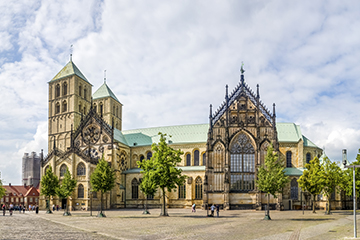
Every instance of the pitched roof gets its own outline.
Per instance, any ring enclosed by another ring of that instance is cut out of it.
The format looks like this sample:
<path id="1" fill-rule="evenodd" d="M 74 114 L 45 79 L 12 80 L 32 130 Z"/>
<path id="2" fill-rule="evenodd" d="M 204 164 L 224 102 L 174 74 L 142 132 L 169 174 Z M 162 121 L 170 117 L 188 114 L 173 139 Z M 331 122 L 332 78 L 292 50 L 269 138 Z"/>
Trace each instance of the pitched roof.
<path id="1" fill-rule="evenodd" d="M 99 87 L 99 89 L 97 89 L 93 95 L 93 99 L 97 99 L 109 97 L 113 97 L 112 98 L 120 103 L 120 102 L 115 95 L 107 85 L 105 82 L 104 82 L 102 86 Z"/>
<path id="2" fill-rule="evenodd" d="M 161 132 L 168 135 L 167 139 L 170 143 L 174 144 L 191 143 L 202 143 L 207 141 L 207 133 L 209 128 L 209 124 L 195 124 L 193 125 L 182 125 L 174 126 L 158 127 L 138 129 L 123 131 L 121 131 L 126 141 L 129 146 L 146 146 L 159 142 L 160 137 L 159 137 L 158 133 Z"/>
<path id="3" fill-rule="evenodd" d="M 52 82 L 59 79 L 73 75 L 75 75 L 79 77 L 89 83 L 89 82 L 86 78 L 72 61 L 71 59 L 50 82 Z"/>
<path id="4" fill-rule="evenodd" d="M 301 138 L 302 140 L 302 135 L 301 131 L 300 126 L 293 123 L 276 123 L 277 132 L 278 134 L 278 138 L 279 142 L 298 142 Z"/>

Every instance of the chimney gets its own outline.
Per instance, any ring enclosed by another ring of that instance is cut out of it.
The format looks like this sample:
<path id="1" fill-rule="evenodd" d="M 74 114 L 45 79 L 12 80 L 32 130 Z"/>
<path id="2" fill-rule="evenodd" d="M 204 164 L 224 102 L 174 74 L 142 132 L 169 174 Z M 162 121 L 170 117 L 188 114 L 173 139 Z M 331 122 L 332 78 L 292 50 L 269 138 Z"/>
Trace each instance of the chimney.
<path id="1" fill-rule="evenodd" d="M 9 187 L 11 187 L 11 183 L 9 183 Z"/>
<path id="2" fill-rule="evenodd" d="M 24 185 L 25 189 L 27 185 L 25 181 Z"/>

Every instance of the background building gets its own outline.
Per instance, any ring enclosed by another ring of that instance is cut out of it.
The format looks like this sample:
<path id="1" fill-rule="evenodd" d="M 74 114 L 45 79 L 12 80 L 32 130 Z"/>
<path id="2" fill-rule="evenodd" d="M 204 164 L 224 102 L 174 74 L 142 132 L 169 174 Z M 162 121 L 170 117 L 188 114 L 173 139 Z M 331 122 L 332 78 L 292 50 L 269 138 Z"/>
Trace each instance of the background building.
<path id="1" fill-rule="evenodd" d="M 40 153 L 38 157 L 35 152 L 30 153 L 32 154 L 24 153 L 22 160 L 22 184 L 25 185 L 38 187 L 40 180 L 40 169 L 41 157 L 42 153 Z"/>

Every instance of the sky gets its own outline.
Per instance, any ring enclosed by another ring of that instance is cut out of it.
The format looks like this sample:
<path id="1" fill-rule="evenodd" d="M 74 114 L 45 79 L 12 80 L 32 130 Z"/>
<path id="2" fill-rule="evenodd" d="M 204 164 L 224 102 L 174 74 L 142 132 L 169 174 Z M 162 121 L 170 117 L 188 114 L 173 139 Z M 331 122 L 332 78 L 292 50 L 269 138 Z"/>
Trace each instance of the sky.
<path id="1" fill-rule="evenodd" d="M 262 102 L 272 111 L 272 104 L 276 103 L 277 122 L 292 122 L 301 126 L 302 134 L 324 150 L 331 160 L 341 161 L 341 149 L 348 149 L 348 160 L 354 160 L 360 147 L 360 63 L 360 1 L 307 1 L 248 0 L 238 1 L 223 0 L 141 1 L 73 1 L 38 1 L 21 0 L 10 2 L 0 0 L 0 169 L 4 183 L 21 184 L 21 166 L 24 153 L 47 151 L 48 83 L 68 62 L 72 44 L 73 61 L 93 86 L 93 92 L 102 85 L 105 71 L 107 83 L 123 105 L 123 129 L 189 124 L 207 123 L 210 103 L 216 109 L 224 100 L 226 83 L 231 92 L 239 82 L 239 70 L 243 61 L 245 72 L 245 81 L 253 90 L 259 83 Z"/>

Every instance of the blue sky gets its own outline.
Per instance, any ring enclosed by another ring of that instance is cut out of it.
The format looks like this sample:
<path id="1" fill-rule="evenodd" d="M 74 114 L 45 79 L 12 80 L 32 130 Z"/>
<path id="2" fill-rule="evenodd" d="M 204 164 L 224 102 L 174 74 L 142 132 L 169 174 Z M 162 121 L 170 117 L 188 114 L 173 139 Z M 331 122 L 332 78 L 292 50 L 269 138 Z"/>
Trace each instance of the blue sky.
<path id="1" fill-rule="evenodd" d="M 93 92 L 103 83 L 103 71 L 107 69 L 107 83 L 123 104 L 123 129 L 184 124 L 207 123 L 210 103 L 216 109 L 224 100 L 225 84 L 229 85 L 230 92 L 238 84 L 240 65 L 244 62 L 246 83 L 254 90 L 259 83 L 261 99 L 270 110 L 276 102 L 277 121 L 282 122 L 292 122 L 301 125 L 303 134 L 321 147 L 325 147 L 326 153 L 332 160 L 341 160 L 341 149 L 348 148 L 348 159 L 354 159 L 360 147 L 360 77 L 360 44 L 360 1 L 350 1 L 177 1 L 30 1 L 0 2 L 0 101 L 0 148 L 2 155 L 0 162 L 0 170 L 6 183 L 21 184 L 21 158 L 25 152 L 47 152 L 47 129 L 48 83 L 69 60 L 70 45 L 73 45 L 73 60 L 93 86 Z"/>

